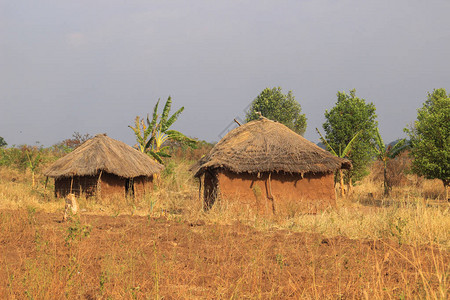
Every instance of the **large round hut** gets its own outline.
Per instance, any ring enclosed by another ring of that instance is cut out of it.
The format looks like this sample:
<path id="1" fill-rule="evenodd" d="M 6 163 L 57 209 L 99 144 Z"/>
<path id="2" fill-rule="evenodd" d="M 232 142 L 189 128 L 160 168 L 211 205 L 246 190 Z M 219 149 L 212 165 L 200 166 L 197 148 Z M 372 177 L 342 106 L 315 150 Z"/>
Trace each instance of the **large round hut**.
<path id="1" fill-rule="evenodd" d="M 70 193 L 78 195 L 83 194 L 89 197 L 95 195 L 100 198 L 105 198 L 113 196 L 123 197 L 130 195 L 140 199 L 153 188 L 153 175 L 160 173 L 164 167 L 145 154 L 120 141 L 111 138 L 104 134 L 99 134 L 85 142 L 73 151 L 57 161 L 44 171 L 44 175 L 55 178 L 55 195 L 58 197 L 63 197 Z"/>
<path id="2" fill-rule="evenodd" d="M 207 207 L 211 207 L 217 199 L 224 200 L 240 209 L 250 210 L 260 214 L 273 214 L 290 215 L 298 212 L 305 213 L 314 213 L 336 204 L 336 196 L 334 186 L 334 172 L 339 169 L 350 169 L 352 164 L 348 160 L 339 158 L 326 151 L 294 132 L 283 124 L 262 117 L 258 120 L 249 122 L 229 132 L 204 158 L 200 159 L 193 168 L 196 177 L 200 178 L 200 196 Z"/>

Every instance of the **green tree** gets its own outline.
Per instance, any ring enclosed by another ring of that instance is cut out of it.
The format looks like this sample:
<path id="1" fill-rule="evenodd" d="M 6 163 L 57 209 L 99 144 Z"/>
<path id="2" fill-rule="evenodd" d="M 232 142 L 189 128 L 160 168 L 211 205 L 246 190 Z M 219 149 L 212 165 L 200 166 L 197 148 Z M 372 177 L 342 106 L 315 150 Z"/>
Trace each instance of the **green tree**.
<path id="1" fill-rule="evenodd" d="M 353 181 L 357 181 L 368 174 L 368 167 L 373 158 L 374 154 L 373 140 L 375 136 L 378 124 L 376 120 L 376 109 L 373 103 L 368 103 L 363 99 L 356 97 L 356 90 L 352 89 L 349 94 L 342 92 L 337 92 L 337 101 L 334 106 L 330 111 L 326 110 L 325 115 L 326 121 L 323 125 L 325 132 L 325 138 L 333 149 L 344 149 L 358 132 L 362 131 L 352 145 L 352 151 L 348 154 L 348 158 L 352 161 L 353 168 L 347 174 L 347 180 L 351 188 Z"/>
<path id="2" fill-rule="evenodd" d="M 291 91 L 286 95 L 283 94 L 280 87 L 270 89 L 268 88 L 264 89 L 253 101 L 246 115 L 246 122 L 258 119 L 259 117 L 258 111 L 265 117 L 283 124 L 297 133 L 303 135 L 306 129 L 307 124 L 305 114 L 301 114 L 301 106 L 295 99 Z"/>
<path id="3" fill-rule="evenodd" d="M 446 199 L 449 199 L 448 191 L 450 183 L 450 94 L 447 95 L 446 90 L 442 89 L 435 89 L 432 94 L 428 93 L 428 97 L 422 108 L 418 109 L 417 119 L 411 128 L 406 128 L 405 131 L 409 136 L 411 144 L 411 154 L 414 159 L 412 163 L 412 170 L 417 174 L 430 179 L 439 179 L 443 182 L 446 192 Z"/>
<path id="4" fill-rule="evenodd" d="M 137 116 L 135 120 L 135 127 L 129 126 L 134 132 L 138 143 L 138 148 L 141 152 L 146 153 L 153 157 L 153 158 L 162 164 L 162 157 L 171 157 L 167 152 L 169 146 L 163 144 L 168 141 L 176 141 L 184 143 L 190 146 L 196 146 L 196 140 L 192 139 L 177 131 L 169 129 L 178 118 L 185 108 L 182 107 L 169 117 L 172 101 L 170 95 L 164 107 L 161 115 L 158 114 L 159 99 L 155 106 L 151 121 L 150 121 L 148 113 L 147 115 L 146 124 L 144 119 Z"/>
<path id="5" fill-rule="evenodd" d="M 3 137 L 0 137 L 0 148 L 3 147 L 7 146 L 7 144 Z"/>
<path id="6" fill-rule="evenodd" d="M 387 171 L 388 161 L 394 158 L 409 146 L 405 138 L 399 141 L 393 145 L 385 145 L 385 144 L 379 132 L 378 127 L 376 130 L 375 142 L 375 146 L 376 155 L 377 159 L 383 162 L 384 177 L 383 187 L 384 185 L 384 195 L 388 197 L 391 187 L 387 177 Z"/>

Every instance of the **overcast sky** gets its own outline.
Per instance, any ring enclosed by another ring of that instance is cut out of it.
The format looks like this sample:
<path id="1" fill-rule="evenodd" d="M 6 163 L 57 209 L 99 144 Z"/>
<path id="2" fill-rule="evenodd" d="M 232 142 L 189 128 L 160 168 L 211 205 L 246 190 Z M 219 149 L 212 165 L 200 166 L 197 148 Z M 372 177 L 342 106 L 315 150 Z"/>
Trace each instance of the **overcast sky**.
<path id="1" fill-rule="evenodd" d="M 357 96 L 375 104 L 381 133 L 386 142 L 405 136 L 402 128 L 415 120 L 417 110 L 434 88 L 446 88 L 450 93 L 450 0 L 309 1 L 305 0 L 285 1 L 179 1 L 121 0 L 34 1 L 0 0 L 0 134 L 9 145 L 41 143 L 47 147 L 72 136 L 75 131 L 90 134 L 105 133 L 130 145 L 135 143 L 133 132 L 127 126 L 133 124 L 135 116 L 150 114 L 158 98 L 165 101 L 170 94 L 173 100 L 173 111 L 184 105 L 185 110 L 173 128 L 193 137 L 215 142 L 235 117 L 244 118 L 244 109 L 264 88 L 280 86 L 286 94 L 290 89 L 309 119 L 305 138 L 318 142 L 314 128 L 324 124 L 324 111 L 335 106 L 337 92 L 355 88 Z"/>

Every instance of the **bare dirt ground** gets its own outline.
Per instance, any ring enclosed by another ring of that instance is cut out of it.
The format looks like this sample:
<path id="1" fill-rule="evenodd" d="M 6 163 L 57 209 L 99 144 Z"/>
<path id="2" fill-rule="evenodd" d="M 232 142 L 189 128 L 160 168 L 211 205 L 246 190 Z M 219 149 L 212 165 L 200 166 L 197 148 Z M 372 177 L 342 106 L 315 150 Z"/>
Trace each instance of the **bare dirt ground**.
<path id="1" fill-rule="evenodd" d="M 448 266 L 450 262 L 450 253 L 427 245 L 402 245 L 392 240 L 353 240 L 343 237 L 325 238 L 318 234 L 296 233 L 285 230 L 260 231 L 238 223 L 231 225 L 206 224 L 202 221 L 190 223 L 162 218 L 153 218 L 134 216 L 116 216 L 85 215 L 65 223 L 61 223 L 62 215 L 22 209 L 0 211 L 0 299 L 21 299 L 25 298 L 42 299 L 113 299 L 126 298 L 187 299 L 260 298 L 264 299 L 301 298 L 330 298 L 337 299 L 360 298 L 442 298 L 447 297 Z"/>

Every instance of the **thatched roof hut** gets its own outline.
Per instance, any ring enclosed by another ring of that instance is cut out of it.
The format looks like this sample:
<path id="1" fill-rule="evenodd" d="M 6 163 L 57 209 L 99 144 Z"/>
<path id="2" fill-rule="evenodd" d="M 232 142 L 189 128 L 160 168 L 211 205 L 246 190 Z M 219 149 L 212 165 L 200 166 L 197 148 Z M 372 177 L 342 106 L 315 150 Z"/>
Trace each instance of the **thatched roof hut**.
<path id="1" fill-rule="evenodd" d="M 145 154 L 120 141 L 111 138 L 104 134 L 98 134 L 93 138 L 86 141 L 72 152 L 58 160 L 44 171 L 44 175 L 55 178 L 55 193 L 59 196 L 65 196 L 65 194 L 73 192 L 78 193 L 84 192 L 90 195 L 101 192 L 102 197 L 115 193 L 121 195 L 128 193 L 142 194 L 148 189 L 145 185 L 150 185 L 154 174 L 158 174 L 163 170 L 164 166 L 158 163 Z"/>
<path id="2" fill-rule="evenodd" d="M 235 173 L 258 173 L 265 172 L 304 173 L 310 172 L 314 173 L 333 172 L 340 168 L 347 169 L 351 168 L 351 164 L 349 160 L 339 158 L 328 152 L 294 132 L 283 124 L 262 117 L 261 119 L 247 123 L 231 131 L 220 141 L 216 145 L 211 151 L 194 166 L 196 176 L 201 175 L 207 168 L 221 168 L 226 169 Z"/>
<path id="3" fill-rule="evenodd" d="M 289 201 L 300 202 L 299 200 L 312 202 L 326 200 L 327 205 L 335 203 L 335 198 L 333 174 L 338 169 L 350 169 L 352 164 L 348 160 L 339 158 L 326 151 L 294 132 L 283 124 L 262 117 L 259 119 L 245 124 L 231 131 L 203 158 L 193 167 L 196 177 L 203 177 L 204 198 L 208 205 L 214 202 L 216 197 L 241 198 L 251 198 L 243 201 L 258 203 L 265 202 L 256 196 L 255 187 L 259 181 L 261 190 L 267 190 L 258 197 L 269 201 L 273 198 L 280 203 Z M 270 210 L 276 210 L 276 206 L 272 202 Z M 262 210 L 258 206 L 256 210 Z"/>

